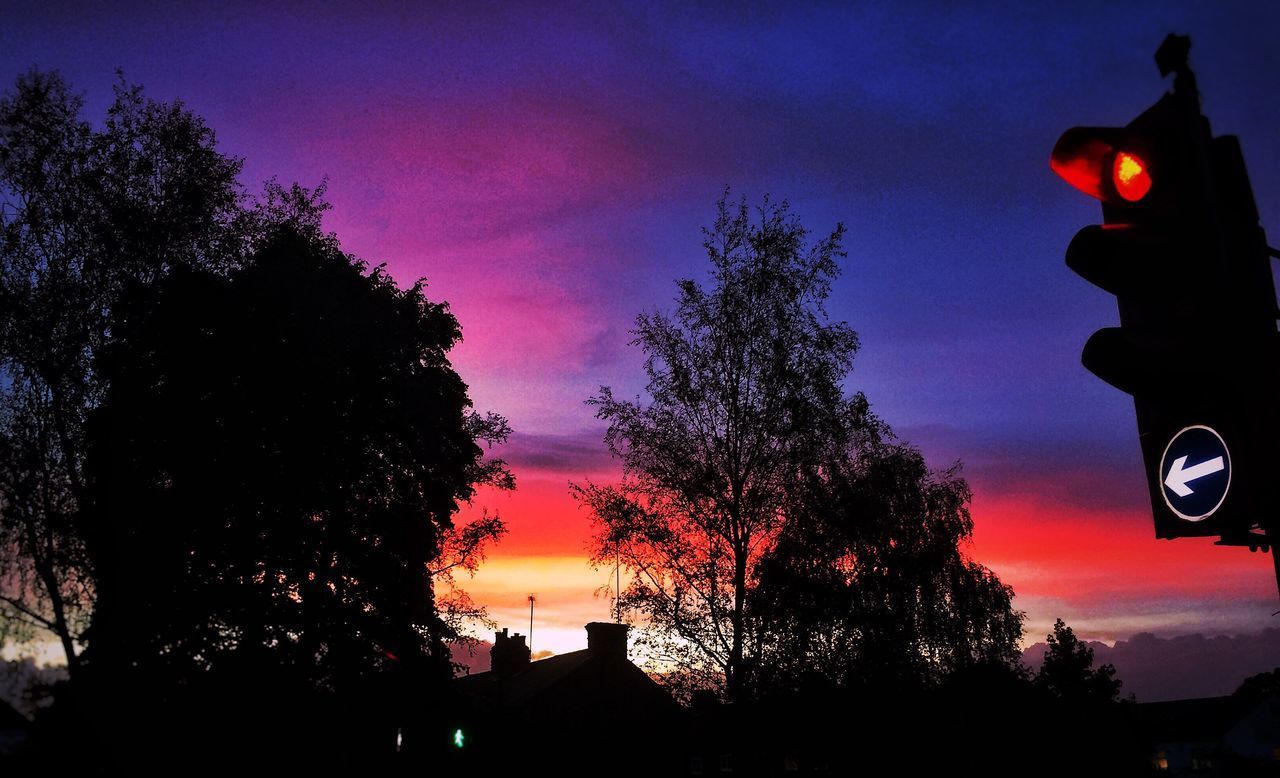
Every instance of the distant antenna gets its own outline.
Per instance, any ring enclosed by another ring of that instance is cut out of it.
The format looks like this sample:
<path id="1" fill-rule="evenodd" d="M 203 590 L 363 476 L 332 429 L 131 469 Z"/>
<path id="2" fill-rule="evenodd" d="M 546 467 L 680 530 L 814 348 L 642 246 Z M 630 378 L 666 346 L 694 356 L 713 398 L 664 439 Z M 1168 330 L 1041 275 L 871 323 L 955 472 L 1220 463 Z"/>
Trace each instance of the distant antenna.
<path id="1" fill-rule="evenodd" d="M 615 623 L 621 623 L 620 614 L 620 550 L 616 548 L 615 581 Z"/>
<path id="2" fill-rule="evenodd" d="M 527 599 L 529 604 L 530 610 L 529 642 L 529 649 L 532 654 L 533 617 L 534 615 L 535 594 L 529 594 Z"/>

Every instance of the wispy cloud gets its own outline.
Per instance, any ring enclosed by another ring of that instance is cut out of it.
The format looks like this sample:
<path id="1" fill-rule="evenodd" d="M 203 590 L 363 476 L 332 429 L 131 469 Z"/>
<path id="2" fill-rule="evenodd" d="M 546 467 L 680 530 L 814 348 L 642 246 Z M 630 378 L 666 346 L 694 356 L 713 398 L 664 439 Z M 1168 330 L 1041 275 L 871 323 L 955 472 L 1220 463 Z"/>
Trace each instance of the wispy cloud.
<path id="1" fill-rule="evenodd" d="M 560 434 L 534 434 L 514 433 L 502 450 L 502 455 L 522 473 L 562 476 L 566 476 L 580 480 L 586 477 L 613 476 L 620 472 L 620 462 L 612 457 L 602 439 L 602 430 Z"/>

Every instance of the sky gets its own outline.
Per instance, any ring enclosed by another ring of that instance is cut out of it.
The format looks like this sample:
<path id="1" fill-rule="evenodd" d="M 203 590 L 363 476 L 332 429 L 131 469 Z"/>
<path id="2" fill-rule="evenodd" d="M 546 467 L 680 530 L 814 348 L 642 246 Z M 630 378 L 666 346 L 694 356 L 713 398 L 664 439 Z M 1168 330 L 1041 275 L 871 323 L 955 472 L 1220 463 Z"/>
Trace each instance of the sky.
<path id="1" fill-rule="evenodd" d="M 1114 298 L 1066 269 L 1063 252 L 1078 228 L 1101 221 L 1100 207 L 1049 172 L 1047 155 L 1060 134 L 1072 125 L 1124 125 L 1169 89 L 1152 56 L 1169 31 L 1192 35 L 1191 59 L 1215 133 L 1239 135 L 1267 232 L 1280 235 L 1280 46 L 1280 5 L 1265 3 L 939 3 L 845 4 L 359 3 L 73 4 L 2 1 L 0 84 L 31 68 L 58 69 L 86 99 L 86 117 L 100 121 L 118 68 L 155 99 L 180 99 L 215 130 L 221 151 L 243 158 L 245 187 L 256 191 L 266 179 L 328 186 L 328 222 L 349 252 L 386 267 L 403 285 L 425 276 L 430 297 L 449 301 L 465 335 L 452 357 L 478 408 L 506 415 L 515 433 L 497 453 L 512 463 L 519 487 L 513 494 L 482 493 L 468 511 L 497 510 L 511 529 L 467 589 L 502 626 L 528 631 L 527 594 L 537 594 L 533 650 L 567 651 L 585 645 L 584 623 L 609 618 L 611 602 L 596 593 L 613 575 L 586 564 L 591 518 L 570 498 L 569 483 L 618 477 L 587 399 L 606 384 L 625 397 L 644 393 L 643 356 L 628 341 L 637 313 L 673 308 L 677 278 L 705 280 L 708 263 L 700 241 L 720 196 L 785 199 L 816 239 L 845 224 L 847 255 L 828 310 L 857 329 L 862 345 L 845 387 L 865 392 L 876 412 L 939 469 L 960 461 L 974 492 L 972 556 L 1014 587 L 1032 644 L 1063 617 L 1082 638 L 1114 644 L 1147 633 L 1158 639 L 1255 635 L 1276 624 L 1277 594 L 1269 557 L 1199 539 L 1155 540 L 1131 400 L 1082 368 L 1079 351 L 1093 330 L 1118 323 Z"/>

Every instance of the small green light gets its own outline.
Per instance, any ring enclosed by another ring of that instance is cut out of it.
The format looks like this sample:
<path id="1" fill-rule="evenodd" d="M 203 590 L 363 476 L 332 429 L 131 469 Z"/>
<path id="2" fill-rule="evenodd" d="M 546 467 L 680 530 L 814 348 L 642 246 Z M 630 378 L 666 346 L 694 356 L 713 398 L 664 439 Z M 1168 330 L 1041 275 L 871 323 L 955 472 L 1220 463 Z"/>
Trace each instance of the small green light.
<path id="1" fill-rule="evenodd" d="M 453 737 L 453 744 L 458 748 L 463 748 L 465 743 L 463 730 L 459 728 L 455 730 Z"/>

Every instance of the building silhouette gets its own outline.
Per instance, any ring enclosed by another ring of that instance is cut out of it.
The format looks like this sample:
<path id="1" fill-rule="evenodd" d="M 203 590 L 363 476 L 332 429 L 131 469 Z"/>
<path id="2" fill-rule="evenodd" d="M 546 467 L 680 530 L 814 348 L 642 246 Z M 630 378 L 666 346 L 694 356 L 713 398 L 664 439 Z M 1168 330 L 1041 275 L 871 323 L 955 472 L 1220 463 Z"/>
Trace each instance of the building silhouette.
<path id="1" fill-rule="evenodd" d="M 507 628 L 495 634 L 490 671 L 460 677 L 453 682 L 462 702 L 454 735 L 459 764 L 493 774 L 498 770 L 545 769 L 555 774 L 684 774 L 684 714 L 669 694 L 627 658 L 627 624 L 595 622 L 586 625 L 588 648 L 533 662 L 523 634 L 509 634 Z"/>
<path id="2" fill-rule="evenodd" d="M 1270 694 L 1259 698 L 1237 694 L 1228 696 L 1138 704 L 1135 708 L 1139 731 L 1150 748 L 1152 767 L 1161 774 L 1175 776 L 1209 776 L 1251 774 L 1277 774 L 1280 763 L 1280 695 Z"/>

